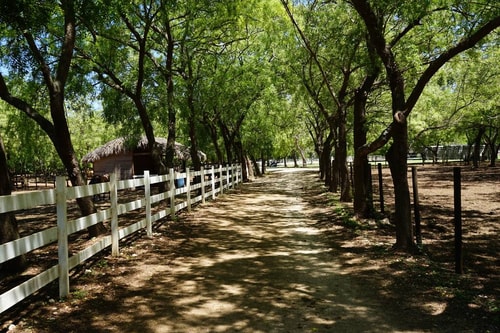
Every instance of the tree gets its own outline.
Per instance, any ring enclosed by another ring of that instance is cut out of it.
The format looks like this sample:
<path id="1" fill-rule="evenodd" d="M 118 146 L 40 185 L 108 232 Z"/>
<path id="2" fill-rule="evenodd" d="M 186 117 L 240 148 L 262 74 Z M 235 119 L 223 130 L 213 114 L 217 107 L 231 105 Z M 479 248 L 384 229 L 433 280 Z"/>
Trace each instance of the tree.
<path id="1" fill-rule="evenodd" d="M 49 107 L 51 120 L 31 104 L 28 99 L 12 95 L 4 75 L 0 72 L 0 98 L 32 119 L 41 127 L 51 140 L 66 170 L 68 176 L 73 186 L 82 185 L 86 183 L 81 171 L 73 146 L 65 112 L 65 88 L 70 76 L 71 64 L 77 36 L 77 15 L 92 15 L 87 12 L 82 12 L 87 8 L 77 1 L 71 0 L 63 0 L 59 2 L 52 1 L 41 3 L 28 1 L 18 2 L 3 2 L 0 11 L 4 43 L 9 48 L 1 53 L 4 64 L 11 64 L 19 73 L 18 79 L 29 81 L 37 89 L 31 93 L 41 94 Z M 95 212 L 95 207 L 90 197 L 77 199 L 78 204 L 83 215 L 88 215 Z M 89 227 L 89 237 L 98 236 L 106 231 L 102 223 Z M 26 74 L 31 71 L 31 75 Z"/>
<path id="2" fill-rule="evenodd" d="M 0 244 L 2 244 L 19 238 L 19 232 L 16 218 L 14 213 L 13 212 L 0 214 Z M 0 195 L 10 195 L 12 185 L 9 174 L 9 169 L 7 165 L 7 159 L 2 138 L 0 135 Z M 0 266 L 0 275 L 12 275 L 24 269 L 26 263 L 24 254 L 8 261 Z"/>
<path id="3" fill-rule="evenodd" d="M 418 3 L 405 3 L 386 1 L 382 4 L 366 0 L 350 0 L 353 6 L 365 23 L 371 42 L 384 66 L 392 100 L 392 122 L 375 141 L 360 148 L 363 154 L 372 152 L 386 144 L 392 138 L 392 143 L 386 155 L 389 164 L 394 185 L 395 203 L 396 243 L 394 248 L 408 252 L 416 250 L 411 222 L 410 207 L 410 197 L 407 178 L 408 128 L 407 119 L 427 84 L 443 65 L 462 52 L 473 47 L 486 36 L 497 28 L 500 23 L 498 8 L 493 5 L 473 4 L 447 8 L 437 6 L 434 2 Z M 413 57 L 409 52 L 398 58 L 393 50 L 411 36 L 410 32 L 421 25 L 428 30 L 426 34 L 421 33 L 415 37 L 427 37 L 426 51 L 418 54 L 424 64 L 422 73 L 409 72 L 410 75 L 417 75 L 412 81 L 417 83 L 410 89 L 408 97 L 406 84 L 410 81 L 403 69 L 404 56 Z M 436 41 L 431 37 L 438 37 L 445 40 L 450 37 L 446 44 L 428 45 Z M 443 17 L 442 13 L 448 13 L 458 23 L 449 27 L 449 17 Z M 435 30 L 448 28 L 449 35 L 437 34 Z M 392 40 L 388 39 L 389 34 L 394 35 L 394 28 L 399 31 Z"/>
<path id="4" fill-rule="evenodd" d="M 273 34 L 268 33 L 272 21 L 280 19 L 276 2 L 266 2 L 262 1 L 248 2 L 243 1 L 240 5 L 237 17 L 234 32 L 221 34 L 226 37 L 212 48 L 203 60 L 203 74 L 199 82 L 202 94 L 201 100 L 207 105 L 203 109 L 203 122 L 211 136 L 219 161 L 223 159 L 223 153 L 220 147 L 224 146 L 226 160 L 230 163 L 237 161 L 242 163 L 244 180 L 247 178 L 246 157 L 249 147 L 244 147 L 245 129 L 244 124 L 253 113 L 259 110 L 259 102 L 273 89 L 272 66 L 274 59 Z"/>
<path id="5" fill-rule="evenodd" d="M 364 218 L 373 216 L 373 203 L 371 195 L 371 188 L 370 165 L 368 161 L 367 154 L 362 154 L 359 149 L 367 143 L 368 126 L 367 121 L 367 106 L 368 98 L 376 84 L 376 81 L 380 73 L 380 68 L 379 64 L 375 58 L 375 52 L 368 39 L 367 42 L 367 66 L 364 66 L 366 74 L 362 82 L 355 91 L 353 105 L 353 149 L 354 153 L 353 168 L 353 185 L 354 189 L 353 206 L 354 212 L 356 216 Z"/>
<path id="6" fill-rule="evenodd" d="M 226 51 L 228 46 L 242 39 L 238 24 L 239 19 L 242 15 L 239 2 L 227 3 L 221 2 L 214 6 L 208 6 L 205 2 L 190 2 L 190 9 L 186 13 L 183 28 L 178 38 L 178 67 L 179 77 L 183 78 L 179 83 L 179 95 L 183 96 L 183 101 L 180 114 L 187 122 L 187 132 L 189 136 L 191 159 L 195 171 L 201 169 L 201 161 L 199 155 L 200 128 L 203 123 L 203 114 L 206 114 L 206 102 L 211 97 L 203 95 L 209 91 L 203 80 L 211 80 L 213 76 L 211 58 L 220 56 Z"/>
<path id="7" fill-rule="evenodd" d="M 352 201 L 351 186 L 347 167 L 348 135 L 348 111 L 354 103 L 355 90 L 359 80 L 360 63 L 361 57 L 359 45 L 364 39 L 364 30 L 355 24 L 351 24 L 351 8 L 342 3 L 322 2 L 310 2 L 308 6 L 303 5 L 296 7 L 303 10 L 301 17 L 304 22 L 302 27 L 294 16 L 287 0 L 280 0 L 297 32 L 307 56 L 302 56 L 303 60 L 301 73 L 302 83 L 329 126 L 330 131 L 323 144 L 322 155 L 320 159 L 325 176 L 325 185 L 329 186 L 331 191 L 336 191 L 340 187 L 340 200 L 347 202 Z M 330 170 L 331 163 L 330 159 L 332 148 L 334 152 L 333 168 Z M 335 48 L 330 47 L 335 44 Z"/>
<path id="8" fill-rule="evenodd" d="M 85 48 L 78 49 L 81 57 L 90 62 L 98 80 L 117 93 L 128 97 L 135 108 L 143 130 L 148 142 L 148 149 L 151 153 L 152 159 L 156 172 L 160 174 L 167 174 L 167 168 L 162 156 L 162 150 L 156 139 L 152 118 L 148 108 L 152 96 L 145 91 L 148 86 L 148 81 L 152 81 L 153 75 L 147 61 L 153 57 L 149 43 L 154 30 L 153 26 L 163 7 L 152 1 L 139 1 L 125 4 L 121 3 L 116 3 L 108 8 L 112 17 L 116 19 L 112 25 L 107 21 L 96 22 L 96 26 L 87 25 L 91 36 L 91 43 L 87 43 Z M 111 102 L 112 106 L 106 110 L 112 113 L 119 113 L 123 110 L 116 110 L 114 103 L 118 99 L 112 98 Z M 117 120 L 128 122 L 127 118 L 120 114 L 115 116 Z M 149 83 L 150 91 L 154 91 L 154 84 Z M 117 97 L 112 92 L 105 96 Z M 123 67 L 123 61 L 128 65 Z M 173 162 L 173 153 L 170 155 Z"/>
<path id="9" fill-rule="evenodd" d="M 500 71 L 497 64 L 499 60 L 500 52 L 496 46 L 489 49 L 485 49 L 480 52 L 472 52 L 469 56 L 472 60 L 457 69 L 457 75 L 456 86 L 461 87 L 460 95 L 461 103 L 464 107 L 460 111 L 460 122 L 455 128 L 458 133 L 465 133 L 471 140 L 469 141 L 475 141 L 473 159 L 474 166 L 478 167 L 479 163 L 482 158 L 479 154 L 481 145 L 485 144 L 487 148 L 486 150 L 489 154 L 489 166 L 495 166 L 497 156 L 500 145 L 500 119 L 498 111 L 500 108 Z"/>

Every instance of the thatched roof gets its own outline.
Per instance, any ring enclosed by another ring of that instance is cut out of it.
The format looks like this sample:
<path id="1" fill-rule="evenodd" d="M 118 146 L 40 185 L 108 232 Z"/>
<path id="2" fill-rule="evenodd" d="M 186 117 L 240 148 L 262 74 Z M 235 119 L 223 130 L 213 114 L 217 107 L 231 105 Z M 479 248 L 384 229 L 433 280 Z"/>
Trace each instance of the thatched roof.
<path id="1" fill-rule="evenodd" d="M 124 137 L 121 137 L 108 142 L 85 155 L 82 159 L 82 163 L 92 163 L 106 157 L 136 151 L 144 151 L 147 149 L 148 141 L 144 135 L 135 145 L 128 139 Z M 189 148 L 177 142 L 175 144 L 175 158 L 182 160 L 188 160 L 191 158 Z M 167 139 L 163 138 L 156 138 L 156 141 L 162 148 L 165 152 L 167 144 Z M 206 156 L 203 152 L 199 151 L 198 153 L 201 159 L 205 160 Z"/>

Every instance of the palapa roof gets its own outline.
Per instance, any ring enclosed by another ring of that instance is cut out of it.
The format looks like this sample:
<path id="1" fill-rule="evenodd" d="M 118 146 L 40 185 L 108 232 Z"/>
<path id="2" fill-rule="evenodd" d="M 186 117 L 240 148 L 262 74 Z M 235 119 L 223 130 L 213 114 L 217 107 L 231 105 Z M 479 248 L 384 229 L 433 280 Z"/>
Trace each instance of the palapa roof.
<path id="1" fill-rule="evenodd" d="M 122 154 L 137 151 L 146 151 L 148 143 L 147 137 L 143 136 L 139 140 L 135 146 L 130 138 L 121 137 L 110 141 L 90 152 L 82 158 L 82 163 L 93 163 L 96 161 L 109 156 Z M 182 160 L 188 160 L 191 158 L 189 148 L 177 142 L 175 144 L 175 158 Z M 163 152 L 166 152 L 167 139 L 158 137 L 156 141 L 162 148 Z M 207 156 L 202 152 L 198 150 L 198 154 L 203 161 Z"/>

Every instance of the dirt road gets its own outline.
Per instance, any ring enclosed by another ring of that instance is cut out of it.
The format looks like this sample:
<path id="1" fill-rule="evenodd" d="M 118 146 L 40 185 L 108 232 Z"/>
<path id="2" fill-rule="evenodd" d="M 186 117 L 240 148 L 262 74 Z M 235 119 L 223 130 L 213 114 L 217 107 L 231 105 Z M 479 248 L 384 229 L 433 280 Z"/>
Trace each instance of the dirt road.
<path id="1" fill-rule="evenodd" d="M 187 252 L 165 266 L 165 274 L 155 273 L 150 283 L 162 285 L 163 289 L 150 298 L 141 300 L 140 313 L 135 319 L 151 332 L 389 332 L 398 328 L 388 324 L 382 307 L 362 288 L 341 272 L 335 263 L 335 253 L 326 243 L 308 215 L 308 207 L 302 196 L 309 180 L 294 173 L 277 173 L 262 181 L 245 185 L 237 195 L 228 196 L 186 217 L 184 222 L 198 225 L 197 236 L 187 242 Z"/>
<path id="2" fill-rule="evenodd" d="M 184 213 L 174 222 L 168 222 L 157 228 L 152 239 L 141 238 L 122 249 L 120 258 L 105 257 L 76 276 L 72 297 L 64 302 L 48 300 L 33 313 L 27 314 L 23 320 L 11 327 L 14 332 L 240 332 L 421 332 L 434 331 L 431 323 L 409 321 L 396 305 L 390 306 L 379 300 L 380 291 L 367 280 L 351 275 L 341 267 L 336 258 L 336 250 L 317 227 L 319 212 L 305 200 L 309 186 L 319 187 L 314 171 L 297 170 L 293 172 L 275 171 L 265 178 L 241 186 L 232 193 L 195 209 L 192 213 Z"/>

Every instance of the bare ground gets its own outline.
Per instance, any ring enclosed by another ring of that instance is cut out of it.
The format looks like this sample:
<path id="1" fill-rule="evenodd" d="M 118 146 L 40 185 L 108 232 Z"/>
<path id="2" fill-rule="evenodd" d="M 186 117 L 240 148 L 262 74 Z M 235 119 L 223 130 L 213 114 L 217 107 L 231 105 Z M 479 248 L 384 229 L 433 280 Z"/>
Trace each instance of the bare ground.
<path id="1" fill-rule="evenodd" d="M 334 195 L 325 192 L 314 171 L 300 170 L 293 172 L 274 171 L 264 178 L 241 186 L 228 195 L 199 207 L 191 213 L 183 213 L 174 221 L 167 221 L 156 227 L 153 239 L 137 237 L 124 243 L 120 257 L 101 256 L 73 273 L 71 298 L 57 301 L 57 285 L 52 286 L 1 316 L 3 330 L 20 332 L 499 332 L 498 234 L 500 210 L 500 169 L 464 170 L 464 245 L 466 249 L 465 274 L 454 274 L 453 247 L 451 168 L 419 168 L 419 189 L 423 220 L 423 255 L 409 256 L 391 252 L 394 235 L 394 226 L 373 221 L 356 221 L 349 216 L 350 208 L 337 202 Z M 387 198 L 389 212 L 391 198 Z"/>

